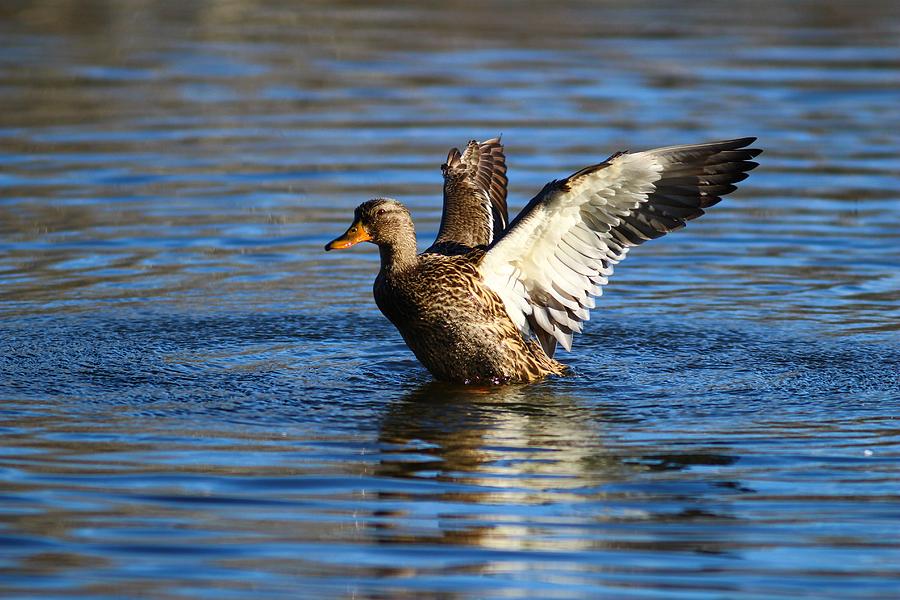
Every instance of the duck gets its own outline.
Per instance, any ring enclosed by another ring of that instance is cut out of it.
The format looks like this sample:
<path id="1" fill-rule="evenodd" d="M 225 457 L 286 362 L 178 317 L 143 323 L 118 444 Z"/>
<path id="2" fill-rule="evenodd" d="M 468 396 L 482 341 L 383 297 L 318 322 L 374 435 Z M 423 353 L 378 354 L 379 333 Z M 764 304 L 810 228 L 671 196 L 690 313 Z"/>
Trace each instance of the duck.
<path id="1" fill-rule="evenodd" d="M 553 357 L 558 345 L 570 352 L 574 336 L 581 332 L 616 265 L 624 259 L 631 248 L 681 228 L 732 192 L 758 164 L 753 160 L 762 150 L 749 147 L 757 138 L 749 137 L 697 144 L 668 146 L 639 152 L 618 151 L 603 161 L 583 168 L 562 179 L 549 181 L 510 222 L 507 205 L 507 169 L 503 143 L 498 136 L 481 142 L 470 140 L 463 151 L 452 147 L 443 165 L 443 212 L 436 240 L 420 254 L 410 210 L 393 198 L 378 197 L 359 204 L 347 232 L 326 244 L 325 251 L 348 249 L 365 241 L 377 245 L 380 255 L 380 268 L 373 285 L 375 304 L 398 331 L 411 351 L 435 379 L 456 383 L 490 385 L 536 382 L 549 376 L 570 374 L 571 369 Z"/>

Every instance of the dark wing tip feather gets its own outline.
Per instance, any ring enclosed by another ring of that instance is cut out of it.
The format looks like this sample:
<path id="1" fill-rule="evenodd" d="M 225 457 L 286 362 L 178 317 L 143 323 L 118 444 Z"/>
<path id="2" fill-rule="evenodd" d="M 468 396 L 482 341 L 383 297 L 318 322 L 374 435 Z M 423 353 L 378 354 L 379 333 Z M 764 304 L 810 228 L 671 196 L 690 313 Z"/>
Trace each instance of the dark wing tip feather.
<path id="1" fill-rule="evenodd" d="M 738 138 L 731 140 L 726 140 L 725 143 L 731 142 L 735 144 L 734 147 L 737 148 L 742 148 L 754 142 L 758 139 L 756 136 L 748 136 L 746 137 Z"/>
<path id="2" fill-rule="evenodd" d="M 750 160 L 761 153 L 762 149 L 745 147 L 757 140 L 754 136 L 737 139 L 687 146 L 678 146 L 655 151 L 666 162 L 663 170 L 646 202 L 640 205 L 629 215 L 623 218 L 621 235 L 633 243 L 640 243 L 684 226 L 686 222 L 706 214 L 704 210 L 719 203 L 724 196 L 737 190 L 736 183 L 746 180 L 749 172 L 758 166 L 757 162 Z"/>

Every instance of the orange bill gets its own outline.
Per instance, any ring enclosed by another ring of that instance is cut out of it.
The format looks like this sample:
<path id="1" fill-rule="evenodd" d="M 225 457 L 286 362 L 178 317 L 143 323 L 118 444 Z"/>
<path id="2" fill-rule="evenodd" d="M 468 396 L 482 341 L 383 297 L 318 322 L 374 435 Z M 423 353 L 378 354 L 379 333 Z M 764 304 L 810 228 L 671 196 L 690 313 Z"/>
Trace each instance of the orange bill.
<path id="1" fill-rule="evenodd" d="M 325 247 L 326 251 L 337 249 L 344 249 L 349 248 L 360 242 L 369 241 L 372 239 L 369 233 L 366 229 L 359 221 L 355 221 L 350 227 L 345 234 L 329 242 Z"/>

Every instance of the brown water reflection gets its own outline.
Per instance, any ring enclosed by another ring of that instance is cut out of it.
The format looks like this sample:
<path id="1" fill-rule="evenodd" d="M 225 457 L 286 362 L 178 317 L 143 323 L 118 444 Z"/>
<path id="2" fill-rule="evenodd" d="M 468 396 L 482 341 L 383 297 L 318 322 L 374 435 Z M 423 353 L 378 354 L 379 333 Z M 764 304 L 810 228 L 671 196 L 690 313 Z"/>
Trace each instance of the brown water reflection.
<path id="1" fill-rule="evenodd" d="M 447 504 L 446 512 L 434 515 L 439 532 L 411 533 L 402 526 L 408 514 L 402 511 L 378 511 L 374 516 L 389 520 L 378 530 L 380 543 L 434 543 L 473 546 L 502 551 L 576 551 L 606 549 L 716 551 L 717 541 L 699 540 L 676 545 L 654 541 L 627 541 L 607 538 L 603 527 L 648 518 L 641 509 L 608 510 L 597 514 L 579 505 L 614 504 L 623 499 L 614 486 L 638 478 L 646 471 L 675 471 L 698 465 L 730 465 L 737 459 L 722 453 L 629 456 L 605 447 L 603 438 L 608 419 L 628 419 L 618 412 L 607 417 L 603 406 L 555 394 L 530 386 L 474 389 L 431 382 L 416 389 L 390 408 L 381 424 L 379 439 L 386 449 L 376 471 L 380 477 L 426 479 L 473 487 L 470 491 L 451 491 L 435 499 Z M 670 522 L 709 522 L 726 516 L 692 508 L 669 515 Z M 388 504 L 413 498 L 402 491 L 379 495 Z M 566 510 L 548 513 L 520 509 L 569 504 Z M 735 488 L 736 482 L 720 481 L 714 485 Z M 569 531 L 564 536 L 553 530 L 560 526 Z M 728 545 L 723 543 L 718 551 L 726 551 Z"/>

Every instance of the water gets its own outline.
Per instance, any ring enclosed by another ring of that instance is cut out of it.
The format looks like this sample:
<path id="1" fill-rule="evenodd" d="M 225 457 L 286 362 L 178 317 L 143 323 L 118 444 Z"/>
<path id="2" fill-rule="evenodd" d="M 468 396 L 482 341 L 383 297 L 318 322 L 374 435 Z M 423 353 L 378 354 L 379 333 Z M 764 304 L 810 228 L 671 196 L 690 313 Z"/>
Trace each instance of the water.
<path id="1" fill-rule="evenodd" d="M 380 8 L 367 3 L 189 2 L 59 2 L 7 2 L 0 10 L 0 589 L 5 597 L 316 598 L 888 598 L 900 587 L 900 47 L 900 13 L 894 3 L 557 3 L 547 7 L 467 2 Z M 375 195 L 396 196 L 411 205 L 423 247 L 433 238 L 440 215 L 438 167 L 450 146 L 500 133 L 506 142 L 514 211 L 547 181 L 622 150 L 758 134 L 762 165 L 737 192 L 688 229 L 639 248 L 621 265 L 573 352 L 562 356 L 578 375 L 527 386 L 470 390 L 431 382 L 370 298 L 378 258 L 371 247 L 324 255 L 322 245 L 347 227 L 355 204 Z"/>

